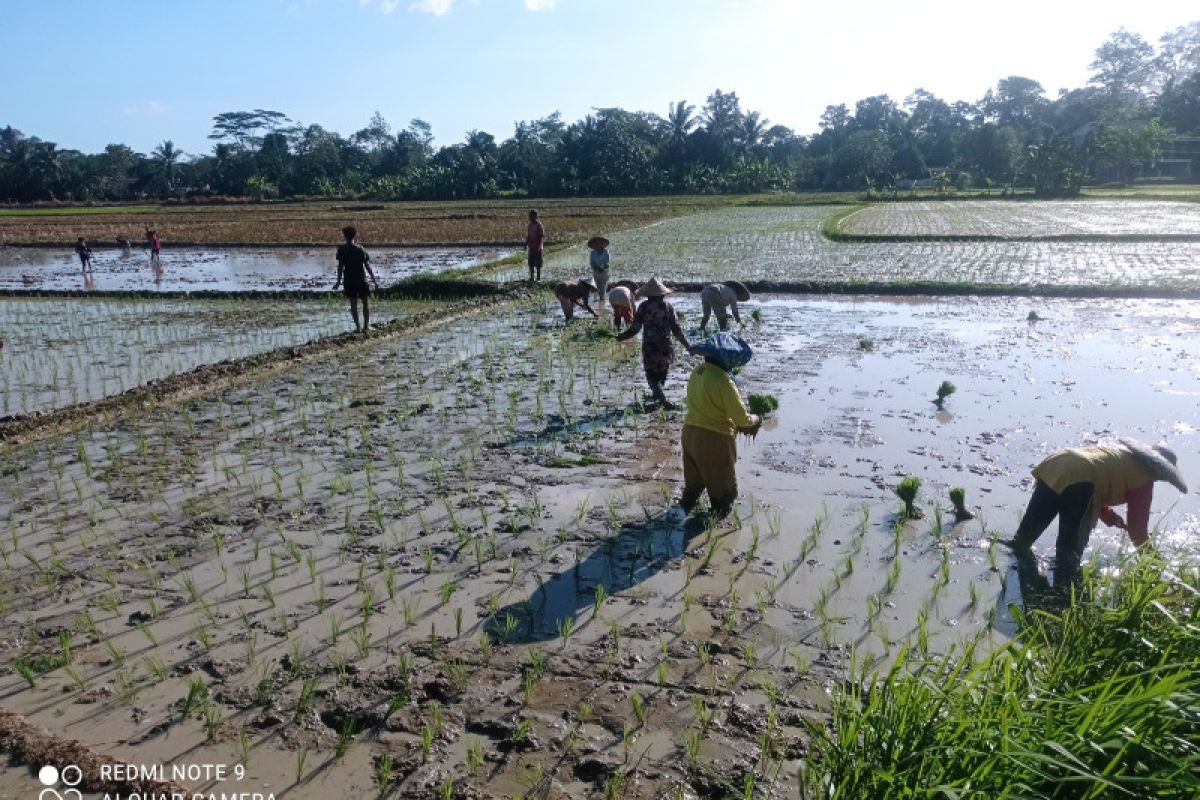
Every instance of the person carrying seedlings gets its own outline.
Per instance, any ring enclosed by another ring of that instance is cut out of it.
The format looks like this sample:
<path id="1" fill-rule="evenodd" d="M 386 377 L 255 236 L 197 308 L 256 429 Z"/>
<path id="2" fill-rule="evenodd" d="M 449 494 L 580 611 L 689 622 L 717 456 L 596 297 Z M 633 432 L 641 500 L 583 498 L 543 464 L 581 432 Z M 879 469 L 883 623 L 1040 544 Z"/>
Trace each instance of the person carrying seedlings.
<path id="1" fill-rule="evenodd" d="M 663 389 L 674 355 L 671 337 L 677 339 L 686 350 L 689 344 L 677 320 L 674 308 L 665 299 L 665 295 L 673 292 L 655 276 L 637 290 L 637 294 L 646 299 L 638 307 L 630 326 L 616 337 L 620 341 L 628 340 L 642 330 L 642 352 L 645 375 L 653 397 L 666 409 L 677 408 L 665 396 Z"/>
<path id="2" fill-rule="evenodd" d="M 728 326 L 726 307 L 730 310 L 735 321 L 741 324 L 737 303 L 749 301 L 751 292 L 741 283 L 733 280 L 707 285 L 701 290 L 700 295 L 703 311 L 701 326 L 702 331 L 706 326 L 710 316 L 715 314 L 720 330 L 727 330 Z"/>
<path id="3" fill-rule="evenodd" d="M 545 238 L 545 228 L 538 218 L 538 211 L 530 210 L 528 214 L 528 221 L 525 245 L 528 252 L 529 283 L 540 282 L 543 263 L 543 254 Z"/>
<path id="4" fill-rule="evenodd" d="M 589 295 L 596 287 L 590 279 L 585 278 L 573 283 L 560 282 L 554 286 L 555 295 L 561 305 L 565 318 L 569 323 L 574 317 L 574 307 L 578 306 L 598 319 L 598 316 L 588 303 Z"/>
<path id="5" fill-rule="evenodd" d="M 632 326 L 636 307 L 637 284 L 632 281 L 623 280 L 615 283 L 608 293 L 608 301 L 612 311 L 614 325 L 619 332 L 623 322 Z"/>
<path id="6" fill-rule="evenodd" d="M 602 236 L 595 236 L 588 240 L 587 245 L 590 250 L 589 263 L 601 304 L 604 302 L 609 281 L 609 254 L 607 248 L 610 240 Z"/>
<path id="7" fill-rule="evenodd" d="M 1155 481 L 1166 481 L 1185 494 L 1187 490 L 1173 451 L 1163 443 L 1151 446 L 1130 438 L 1122 438 L 1115 444 L 1063 449 L 1053 453 L 1031 471 L 1037 482 L 1015 536 L 1008 542 L 1015 550 L 1028 550 L 1057 516 L 1059 521 L 1055 562 L 1055 583 L 1074 576 L 1097 520 L 1125 530 L 1136 547 L 1141 548 L 1149 541 L 1148 522 Z M 1127 521 L 1110 507 L 1123 504 L 1127 506 Z"/>
<path id="8" fill-rule="evenodd" d="M 81 261 L 81 270 L 85 273 L 93 271 L 91 262 L 93 254 L 90 247 L 82 236 L 79 236 L 74 249 Z"/>
<path id="9" fill-rule="evenodd" d="M 371 267 L 369 255 L 363 247 L 356 242 L 357 231 L 354 226 L 347 226 L 341 229 L 346 242 L 339 246 L 336 251 L 337 269 L 337 279 L 332 289 L 336 291 L 341 285 L 350 305 L 350 312 L 357 332 L 366 333 L 369 329 L 369 290 L 366 278 L 368 274 L 377 291 L 379 287 L 376 276 Z M 359 324 L 358 301 L 362 300 L 362 325 Z"/>
<path id="10" fill-rule="evenodd" d="M 685 511 L 691 512 L 704 491 L 708 492 L 711 508 L 716 515 L 723 516 L 729 512 L 738 494 L 735 465 L 737 457 L 735 435 L 740 432 L 754 437 L 761 425 L 761 417 L 748 413 L 731 375 L 732 370 L 749 362 L 753 351 L 743 339 L 725 332 L 719 332 L 690 348 L 691 354 L 704 356 L 705 362 L 694 368 L 688 380 L 685 416 L 681 435 L 684 487 L 680 502 Z"/>

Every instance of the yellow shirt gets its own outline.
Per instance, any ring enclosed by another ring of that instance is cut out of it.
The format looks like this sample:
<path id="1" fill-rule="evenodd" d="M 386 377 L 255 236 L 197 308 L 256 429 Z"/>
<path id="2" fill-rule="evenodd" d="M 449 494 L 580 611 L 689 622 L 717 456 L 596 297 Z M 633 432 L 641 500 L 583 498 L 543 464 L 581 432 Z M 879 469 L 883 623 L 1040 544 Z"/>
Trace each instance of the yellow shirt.
<path id="1" fill-rule="evenodd" d="M 1031 471 L 1034 476 L 1059 493 L 1072 484 L 1088 482 L 1094 484 L 1095 498 L 1100 505 L 1109 506 L 1124 504 L 1129 492 L 1153 481 L 1153 476 L 1130 451 L 1118 446 L 1096 446 L 1081 448 L 1068 448 L 1053 453 Z"/>
<path id="2" fill-rule="evenodd" d="M 748 414 L 740 395 L 731 377 L 725 370 L 706 362 L 696 367 L 689 377 L 686 398 L 687 409 L 684 424 L 727 435 L 733 436 L 738 428 L 752 426 L 755 420 Z"/>

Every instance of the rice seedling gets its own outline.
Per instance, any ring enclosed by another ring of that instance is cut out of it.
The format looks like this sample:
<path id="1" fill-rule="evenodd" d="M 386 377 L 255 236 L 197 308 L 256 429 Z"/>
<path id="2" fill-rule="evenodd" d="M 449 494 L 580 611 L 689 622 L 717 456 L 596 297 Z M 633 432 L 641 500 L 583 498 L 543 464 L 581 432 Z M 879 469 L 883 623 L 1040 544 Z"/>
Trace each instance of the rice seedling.
<path id="1" fill-rule="evenodd" d="M 482 740 L 478 737 L 472 737 L 468 743 L 467 754 L 467 766 L 469 775 L 474 776 L 484 764 L 484 758 L 482 744 Z"/>
<path id="2" fill-rule="evenodd" d="M 919 519 L 922 515 L 920 511 L 914 504 L 921 485 L 921 479 L 913 476 L 906 476 L 894 489 L 894 493 L 903 501 L 903 519 Z"/>
<path id="3" fill-rule="evenodd" d="M 963 521 L 975 518 L 975 514 L 968 509 L 965 504 L 965 496 L 966 490 L 962 487 L 954 487 L 949 490 L 949 498 L 952 504 L 956 521 Z"/>
<path id="4" fill-rule="evenodd" d="M 943 407 L 945 400 L 956 391 L 955 385 L 951 382 L 947 380 L 943 380 L 936 389 L 936 397 L 933 402 L 937 405 L 939 409 Z"/>
<path id="5" fill-rule="evenodd" d="M 639 727 L 645 727 L 646 713 L 644 698 L 636 691 L 629 694 L 630 704 Z"/>
<path id="6" fill-rule="evenodd" d="M 747 409 L 753 414 L 761 416 L 765 416 L 777 410 L 779 406 L 779 402 L 777 397 L 773 395 L 761 394 L 750 394 L 747 398 Z"/>

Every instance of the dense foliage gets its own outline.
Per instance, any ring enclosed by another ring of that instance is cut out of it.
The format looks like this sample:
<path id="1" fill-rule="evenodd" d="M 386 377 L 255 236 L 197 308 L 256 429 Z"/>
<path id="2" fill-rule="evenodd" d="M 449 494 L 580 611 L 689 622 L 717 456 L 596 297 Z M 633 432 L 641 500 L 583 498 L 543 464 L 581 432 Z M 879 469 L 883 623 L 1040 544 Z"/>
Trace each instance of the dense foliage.
<path id="1" fill-rule="evenodd" d="M 1068 599 L 1060 591 L 1034 589 L 1041 577 L 1036 573 L 1021 587 L 1031 608 L 1018 617 L 1019 635 L 1010 645 L 979 661 L 974 643 L 963 652 L 925 660 L 906 649 L 886 675 L 864 674 L 836 697 L 830 727 L 818 729 L 802 796 L 812 798 L 1109 798 L 1195 798 L 1200 790 L 1200 576 L 1194 562 L 1174 568 L 1150 560 L 1118 574 L 1089 573 L 1081 590 Z"/>
<path id="2" fill-rule="evenodd" d="M 208 195 L 271 197 L 356 196 L 384 199 L 448 199 L 523 196 L 623 195 L 829 189 L 863 191 L 906 187 L 916 179 L 935 189 L 1028 186 L 1049 197 L 1075 194 L 1085 180 L 1124 181 L 1154 173 L 1164 147 L 1177 135 L 1200 134 L 1200 20 L 1163 35 L 1157 50 L 1136 34 L 1118 30 L 1096 50 L 1089 85 L 1048 98 L 1038 81 L 1019 76 L 1004 77 L 977 102 L 947 102 L 920 88 L 899 104 L 885 94 L 826 108 L 817 133 L 806 137 L 742 108 L 736 92 L 714 91 L 700 108 L 685 101 L 671 103 L 666 116 L 605 107 L 570 125 L 557 114 L 518 123 L 504 142 L 484 131 L 470 131 L 463 142 L 435 148 L 431 126 L 419 118 L 397 131 L 377 112 L 366 127 L 346 137 L 317 125 L 300 125 L 276 110 L 230 111 L 214 117 L 212 153 L 189 157 L 167 139 L 147 155 L 116 143 L 93 155 L 65 149 L 9 127 L 0 128 L 0 201 L 101 200 Z M 1200 175 L 1200 165 L 1192 161 L 1191 176 Z"/>

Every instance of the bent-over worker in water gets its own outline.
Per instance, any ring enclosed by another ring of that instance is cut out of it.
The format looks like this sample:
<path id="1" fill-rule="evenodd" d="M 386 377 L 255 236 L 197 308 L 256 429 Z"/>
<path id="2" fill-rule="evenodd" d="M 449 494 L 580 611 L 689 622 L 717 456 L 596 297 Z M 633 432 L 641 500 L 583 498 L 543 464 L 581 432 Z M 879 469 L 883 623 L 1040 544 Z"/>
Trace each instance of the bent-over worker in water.
<path id="1" fill-rule="evenodd" d="M 350 311 L 356 330 L 366 333 L 369 328 L 369 289 L 366 278 L 368 274 L 376 290 L 379 288 L 377 278 L 371 267 L 369 253 L 355 241 L 358 232 L 354 226 L 346 226 L 342 230 L 346 242 L 337 248 L 336 254 L 337 264 L 337 278 L 333 287 L 335 292 L 341 285 L 350 305 Z M 360 326 L 358 303 L 361 298 L 362 304 L 362 321 Z"/>
<path id="2" fill-rule="evenodd" d="M 1166 481 L 1185 494 L 1187 489 L 1172 450 L 1164 444 L 1150 446 L 1134 439 L 1122 438 L 1115 444 L 1063 449 L 1053 453 L 1034 468 L 1032 473 L 1036 480 L 1033 493 L 1014 537 L 1009 543 L 1016 549 L 1029 549 L 1055 518 L 1059 519 L 1055 563 L 1056 583 L 1075 574 L 1097 521 L 1126 530 L 1135 547 L 1142 548 L 1149 540 L 1148 523 L 1155 481 Z M 1118 505 L 1127 505 L 1127 519 L 1123 519 L 1111 507 Z"/>
<path id="3" fill-rule="evenodd" d="M 595 284 L 589 279 L 585 278 L 573 283 L 560 282 L 554 286 L 555 295 L 559 302 L 565 317 L 568 322 L 574 318 L 574 308 L 577 306 L 589 313 L 594 317 L 598 318 L 597 314 L 590 306 L 588 302 L 590 294 L 595 290 Z"/>
<path id="4" fill-rule="evenodd" d="M 636 307 L 636 301 L 638 286 L 634 281 L 622 280 L 614 283 L 608 292 L 608 299 L 613 315 L 614 325 L 619 332 L 623 322 L 628 325 L 633 324 Z"/>
<path id="5" fill-rule="evenodd" d="M 694 368 L 688 380 L 685 417 L 681 436 L 684 482 L 681 505 L 687 513 L 693 509 L 704 491 L 708 492 L 710 504 L 715 514 L 722 516 L 729 512 L 738 494 L 735 465 L 737 456 L 735 434 L 739 432 L 754 436 L 761 426 L 761 417 L 748 413 L 731 375 L 733 369 L 748 363 L 752 356 L 751 348 L 745 341 L 729 333 L 719 332 L 690 348 L 691 354 L 704 356 L 705 362 Z"/>
<path id="6" fill-rule="evenodd" d="M 728 308 L 736 323 L 741 323 L 737 303 L 749 301 L 751 295 L 748 289 L 740 282 L 731 280 L 706 286 L 701 290 L 700 295 L 703 311 L 700 329 L 706 328 L 710 316 L 715 314 L 720 331 L 728 330 L 728 323 L 726 308 Z"/>
<path id="7" fill-rule="evenodd" d="M 665 299 L 665 295 L 673 292 L 656 277 L 639 288 L 636 293 L 645 299 L 636 310 L 632 324 L 617 336 L 618 341 L 628 340 L 642 330 L 642 352 L 645 375 L 653 398 L 668 410 L 677 407 L 667 399 L 663 390 L 674 355 L 672 336 L 688 349 L 689 344 L 677 320 L 674 308 Z"/>

